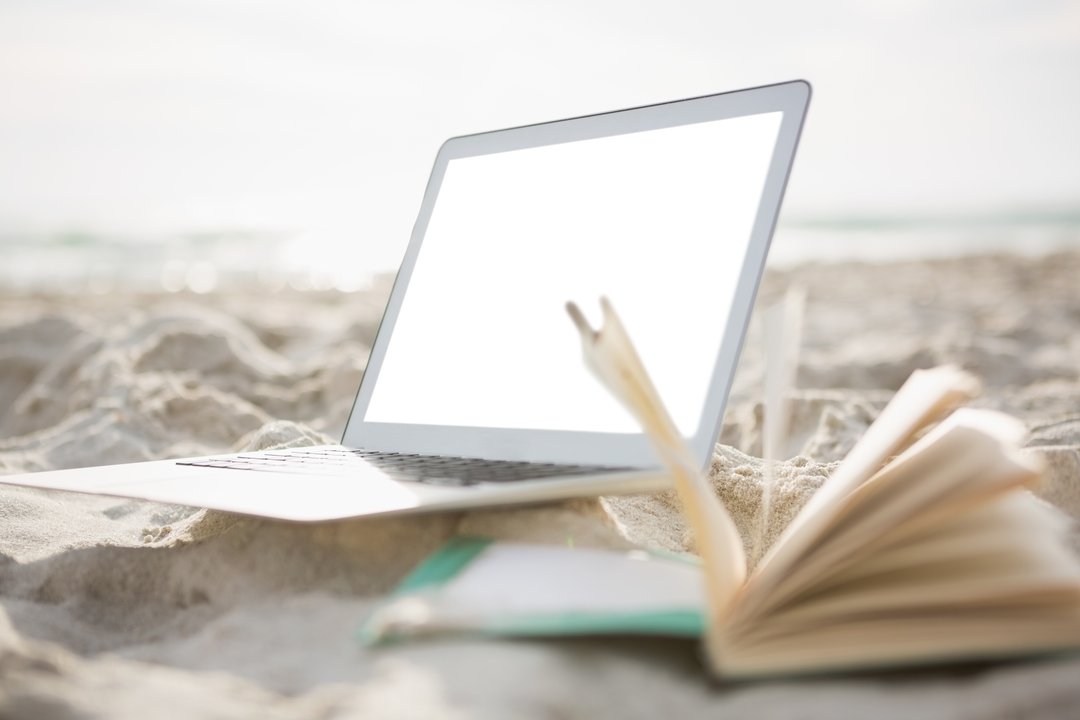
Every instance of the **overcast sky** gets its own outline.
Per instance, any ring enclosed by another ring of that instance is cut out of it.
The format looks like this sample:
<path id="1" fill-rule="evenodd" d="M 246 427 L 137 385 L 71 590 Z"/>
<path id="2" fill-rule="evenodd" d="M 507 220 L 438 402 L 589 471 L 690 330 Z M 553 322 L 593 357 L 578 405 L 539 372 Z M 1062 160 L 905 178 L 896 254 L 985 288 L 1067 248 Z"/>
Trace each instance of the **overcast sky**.
<path id="1" fill-rule="evenodd" d="M 324 227 L 357 235 L 392 268 L 405 245 L 435 151 L 446 137 L 797 78 L 809 79 L 816 89 L 784 212 L 790 218 L 853 214 L 989 213 L 1040 207 L 1077 208 L 1080 199 L 1080 2 L 1051 0 L 890 1 L 778 0 L 756 2 L 588 0 L 413 2 L 201 0 L 0 0 L 0 231 L 168 232 L 240 228 L 301 230 Z"/>

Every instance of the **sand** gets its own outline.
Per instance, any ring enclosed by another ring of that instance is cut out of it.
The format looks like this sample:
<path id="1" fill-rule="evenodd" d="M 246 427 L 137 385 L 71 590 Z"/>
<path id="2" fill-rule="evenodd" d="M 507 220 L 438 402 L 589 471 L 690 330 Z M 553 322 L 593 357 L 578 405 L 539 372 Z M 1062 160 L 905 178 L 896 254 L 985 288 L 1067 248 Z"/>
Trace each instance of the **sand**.
<path id="1" fill-rule="evenodd" d="M 455 532 L 586 547 L 651 547 L 690 553 L 694 547 L 671 494 L 579 500 L 547 506 L 299 525 L 181 507 L 0 486 L 0 717 L 538 718 L 735 717 L 1074 717 L 1080 710 L 1080 658 L 964 670 L 727 686 L 708 682 L 693 643 L 652 639 L 513 641 L 445 640 L 366 651 L 352 640 L 356 625 L 417 562 Z M 362 372 L 389 284 L 354 294 L 30 296 L 0 297 L 0 472 L 9 473 L 246 449 L 316 444 L 339 435 Z M 1031 429 L 1028 451 L 1046 458 L 1050 471 L 1035 492 L 1080 520 L 1080 255 L 1041 259 L 990 257 L 906 264 L 809 266 L 767 276 L 761 296 L 766 303 L 794 281 L 809 289 L 804 358 L 793 403 L 793 425 L 765 538 L 770 543 L 828 475 L 911 370 L 952 360 L 982 375 L 988 388 L 977 404 L 1016 413 Z M 749 547 L 760 515 L 760 350 L 753 325 L 709 475 Z"/>

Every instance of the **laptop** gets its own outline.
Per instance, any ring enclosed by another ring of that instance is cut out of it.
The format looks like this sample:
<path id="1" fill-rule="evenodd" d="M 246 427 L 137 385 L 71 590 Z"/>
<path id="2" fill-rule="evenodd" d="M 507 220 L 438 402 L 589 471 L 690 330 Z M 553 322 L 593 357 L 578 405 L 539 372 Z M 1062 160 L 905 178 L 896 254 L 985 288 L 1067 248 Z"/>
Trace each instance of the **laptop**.
<path id="1" fill-rule="evenodd" d="M 709 463 L 810 97 L 809 83 L 797 81 L 449 139 L 439 150 L 417 218 L 340 445 L 84 468 L 0 477 L 7 484 L 132 498 L 298 521 L 537 502 L 582 496 L 647 492 L 670 484 L 640 427 L 584 368 L 578 334 L 563 307 L 575 301 L 595 327 L 599 325 L 599 298 L 606 295 L 617 309 L 672 416 L 703 468 Z"/>

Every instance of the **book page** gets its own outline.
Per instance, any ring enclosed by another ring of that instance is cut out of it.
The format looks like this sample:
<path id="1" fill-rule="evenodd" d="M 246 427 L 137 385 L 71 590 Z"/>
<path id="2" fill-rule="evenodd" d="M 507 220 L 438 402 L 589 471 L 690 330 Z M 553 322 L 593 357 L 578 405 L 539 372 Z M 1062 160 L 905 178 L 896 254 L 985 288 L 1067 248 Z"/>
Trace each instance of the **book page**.
<path id="1" fill-rule="evenodd" d="M 1029 605 L 1026 612 L 1017 612 L 1016 608 L 968 606 L 922 617 L 850 618 L 835 624 L 823 624 L 770 638 L 749 636 L 727 646 L 719 670 L 728 679 L 742 679 L 769 676 L 900 668 L 938 663 L 999 660 L 1070 650 L 1080 645 L 1080 612 L 1074 602 L 1047 607 Z"/>
<path id="2" fill-rule="evenodd" d="M 690 525 L 698 540 L 698 548 L 705 567 L 710 628 L 722 625 L 746 577 L 746 560 L 740 536 L 733 521 L 703 476 L 702 470 L 666 410 L 614 309 L 606 298 L 601 298 L 604 321 L 600 331 L 593 331 L 576 305 L 568 302 L 567 309 L 580 333 L 586 365 L 604 385 L 638 420 L 670 472 Z"/>
<path id="3" fill-rule="evenodd" d="M 738 617 L 745 616 L 770 595 L 780 581 L 789 574 L 809 546 L 825 532 L 833 521 L 843 499 L 871 477 L 922 428 L 941 417 L 943 413 L 973 396 L 978 391 L 978 383 L 972 376 L 952 366 L 943 366 L 930 370 L 917 370 L 901 388 L 838 468 L 815 494 L 758 565 L 739 600 Z"/>
<path id="4" fill-rule="evenodd" d="M 997 495 L 1008 492 L 1037 477 L 1040 467 L 1031 460 L 1015 454 L 1011 441 L 1024 432 L 1022 424 L 1007 416 L 989 411 L 961 409 L 860 487 L 843 499 L 828 529 L 807 546 L 799 563 L 777 583 L 769 597 L 754 607 L 751 614 L 756 616 L 786 602 L 808 585 L 816 585 L 824 575 L 838 572 L 847 564 L 872 555 L 889 543 L 920 532 L 926 527 L 963 513 Z"/>
<path id="5" fill-rule="evenodd" d="M 724 637 L 722 672 L 733 676 L 886 667 L 950 660 L 1002 658 L 1080 646 L 1080 567 L 1060 542 L 1066 521 L 1056 512 L 1025 493 L 1013 490 L 990 504 L 939 523 L 938 527 L 876 552 L 843 571 L 821 578 L 783 608 Z"/>
<path id="6" fill-rule="evenodd" d="M 671 610 L 704 611 L 704 583 L 700 565 L 689 560 L 659 558 L 644 552 L 621 552 L 511 543 L 495 543 L 442 588 L 440 602 L 472 610 L 486 616 L 497 614 L 620 613 Z"/>
<path id="7" fill-rule="evenodd" d="M 768 617 L 768 624 L 773 627 L 793 623 L 835 622 L 853 614 L 884 613 L 914 614 L 947 606 L 1016 601 L 1033 602 L 1037 594 L 1067 590 L 1080 599 L 1080 569 L 1061 544 L 1063 519 L 1028 496 L 1012 491 L 987 506 L 975 509 L 899 542 L 890 543 L 841 570 L 822 575 L 789 601 L 788 608 Z"/>

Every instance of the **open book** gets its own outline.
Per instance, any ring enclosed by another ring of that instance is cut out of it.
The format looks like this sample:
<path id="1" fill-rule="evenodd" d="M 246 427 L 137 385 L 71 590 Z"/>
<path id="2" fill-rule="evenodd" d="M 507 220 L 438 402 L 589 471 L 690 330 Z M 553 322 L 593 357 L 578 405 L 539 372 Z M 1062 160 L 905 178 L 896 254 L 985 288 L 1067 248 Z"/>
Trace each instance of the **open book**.
<path id="1" fill-rule="evenodd" d="M 916 372 L 751 572 L 736 527 L 687 449 L 610 304 L 603 300 L 604 328 L 594 333 L 575 306 L 568 307 L 582 335 L 587 366 L 639 421 L 669 469 L 697 543 L 701 562 L 647 554 L 521 545 L 457 538 L 422 565 L 361 630 L 367 642 L 434 633 L 471 632 L 523 635 L 633 633 L 703 636 L 713 672 L 727 678 L 893 667 L 938 662 L 1011 657 L 1080 647 L 1080 565 L 1061 542 L 1064 520 L 1021 488 L 1039 476 L 1040 467 L 1017 448 L 1025 430 L 1018 421 L 995 412 L 954 408 L 977 391 L 978 382 L 952 366 Z"/>

